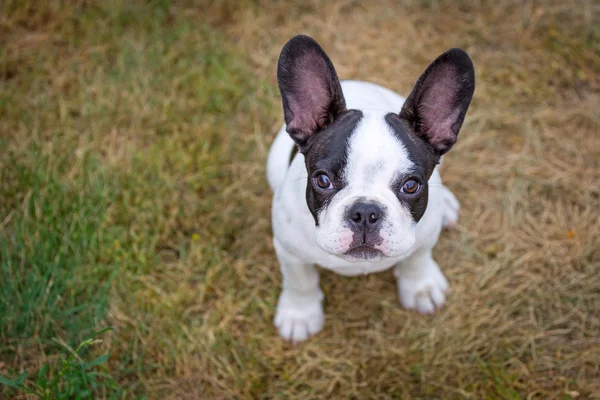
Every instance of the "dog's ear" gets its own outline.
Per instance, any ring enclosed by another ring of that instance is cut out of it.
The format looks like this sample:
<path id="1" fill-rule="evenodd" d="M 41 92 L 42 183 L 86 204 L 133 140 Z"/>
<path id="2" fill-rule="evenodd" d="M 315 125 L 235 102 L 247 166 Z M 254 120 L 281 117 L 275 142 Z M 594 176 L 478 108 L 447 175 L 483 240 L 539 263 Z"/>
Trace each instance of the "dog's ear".
<path id="1" fill-rule="evenodd" d="M 302 147 L 311 136 L 328 125 L 346 109 L 345 102 L 340 83 L 335 70 L 330 60 L 318 43 L 309 36 L 299 35 L 291 39 L 283 48 L 279 58 L 277 74 L 279 88 L 282 96 L 286 129 L 295 142 Z"/>
<path id="2" fill-rule="evenodd" d="M 447 51 L 442 54 L 432 63 L 428 67 L 418 80 L 400 112 L 400 117 L 408 121 L 417 135 L 430 144 L 436 153 L 441 156 L 448 151 L 455 143 L 474 92 L 475 82 L 473 65 L 467 53 L 460 49 L 455 48 Z"/>

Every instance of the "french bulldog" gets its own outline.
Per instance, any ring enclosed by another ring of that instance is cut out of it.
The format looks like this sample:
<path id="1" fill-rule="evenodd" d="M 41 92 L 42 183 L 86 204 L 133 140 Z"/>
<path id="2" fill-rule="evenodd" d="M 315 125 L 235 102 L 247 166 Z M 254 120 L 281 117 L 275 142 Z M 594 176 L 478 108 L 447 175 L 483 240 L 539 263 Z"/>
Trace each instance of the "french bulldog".
<path id="1" fill-rule="evenodd" d="M 406 99 L 385 87 L 362 81 L 340 81 L 331 61 L 319 44 L 309 36 L 300 35 L 291 39 L 283 48 L 278 61 L 277 78 L 282 99 L 285 124 L 276 136 L 268 155 L 267 170 L 269 184 L 273 191 L 272 216 L 273 240 L 283 279 L 274 322 L 281 337 L 299 343 L 320 331 L 324 325 L 323 294 L 319 286 L 318 266 L 348 276 L 372 273 L 392 268 L 397 282 L 400 304 L 428 315 L 444 304 L 449 284 L 431 254 L 443 227 L 450 227 L 458 221 L 459 203 L 450 190 L 442 185 L 439 168 L 443 156 L 455 143 L 473 95 L 475 84 L 473 64 L 465 51 L 455 48 L 444 52 L 427 67 Z"/>

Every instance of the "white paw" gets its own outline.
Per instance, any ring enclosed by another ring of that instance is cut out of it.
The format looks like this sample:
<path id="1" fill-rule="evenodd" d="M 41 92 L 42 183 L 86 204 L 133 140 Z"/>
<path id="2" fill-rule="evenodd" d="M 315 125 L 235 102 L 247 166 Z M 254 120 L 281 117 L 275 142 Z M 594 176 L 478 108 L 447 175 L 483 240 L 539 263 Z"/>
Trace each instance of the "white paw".
<path id="1" fill-rule="evenodd" d="M 437 266 L 434 263 L 433 268 L 427 268 L 426 272 L 421 273 L 414 277 L 402 275 L 397 277 L 400 302 L 404 308 L 415 310 L 423 314 L 432 314 L 437 308 L 441 308 L 445 302 L 445 295 L 449 287 L 447 280 Z"/>
<path id="2" fill-rule="evenodd" d="M 460 207 L 460 204 L 453 193 L 446 187 L 444 185 L 443 190 L 443 205 L 444 209 L 443 216 L 443 228 L 451 228 L 455 226 L 458 220 Z"/>
<path id="3" fill-rule="evenodd" d="M 323 328 L 324 322 L 324 315 L 321 304 L 322 296 L 321 291 L 309 296 L 304 295 L 300 296 L 284 290 L 280 296 L 277 307 L 274 323 L 283 339 L 297 343 L 304 341 L 317 333 Z"/>

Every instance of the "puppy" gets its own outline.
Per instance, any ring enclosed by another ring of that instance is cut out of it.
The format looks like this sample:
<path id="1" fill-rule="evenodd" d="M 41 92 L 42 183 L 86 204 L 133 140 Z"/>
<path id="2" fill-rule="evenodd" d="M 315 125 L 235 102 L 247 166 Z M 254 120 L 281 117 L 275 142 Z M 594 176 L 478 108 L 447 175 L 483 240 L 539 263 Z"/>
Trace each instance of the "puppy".
<path id="1" fill-rule="evenodd" d="M 474 70 L 470 57 L 461 49 L 451 49 L 440 55 L 423 73 L 406 99 L 381 86 L 361 81 L 339 81 L 332 63 L 318 43 L 309 36 L 293 37 L 284 47 L 278 62 L 277 78 L 282 99 L 285 123 L 277 135 L 269 153 L 267 171 L 269 183 L 273 191 L 272 222 L 275 248 L 283 276 L 282 291 L 279 298 L 274 322 L 282 338 L 296 342 L 303 341 L 323 329 L 324 317 L 317 265 L 343 275 L 367 274 L 392 268 L 397 281 L 400 303 L 405 307 L 423 313 L 431 313 L 444 304 L 448 283 L 431 254 L 442 228 L 456 224 L 460 203 L 442 183 L 438 169 L 442 157 L 455 143 L 474 91 Z"/>

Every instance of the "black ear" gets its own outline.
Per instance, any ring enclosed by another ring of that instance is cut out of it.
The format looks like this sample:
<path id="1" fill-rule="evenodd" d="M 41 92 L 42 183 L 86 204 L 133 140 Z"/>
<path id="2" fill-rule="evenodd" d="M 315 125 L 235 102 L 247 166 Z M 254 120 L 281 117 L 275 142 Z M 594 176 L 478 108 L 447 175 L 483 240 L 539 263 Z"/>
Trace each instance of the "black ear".
<path id="1" fill-rule="evenodd" d="M 318 43 L 309 36 L 299 35 L 289 40 L 282 50 L 278 63 L 277 78 L 283 102 L 284 116 L 288 132 L 295 142 L 302 146 L 309 137 L 325 127 L 329 124 L 346 109 L 345 102 L 340 84 L 334 68 L 330 60 Z"/>
<path id="2" fill-rule="evenodd" d="M 454 145 L 473 95 L 475 84 L 474 70 L 473 65 L 467 53 L 460 49 L 454 48 L 443 53 L 431 64 L 427 68 L 421 76 L 407 99 L 400 113 L 400 117 L 408 121 L 415 131 L 417 135 L 429 143 L 438 155 L 443 155 Z"/>

